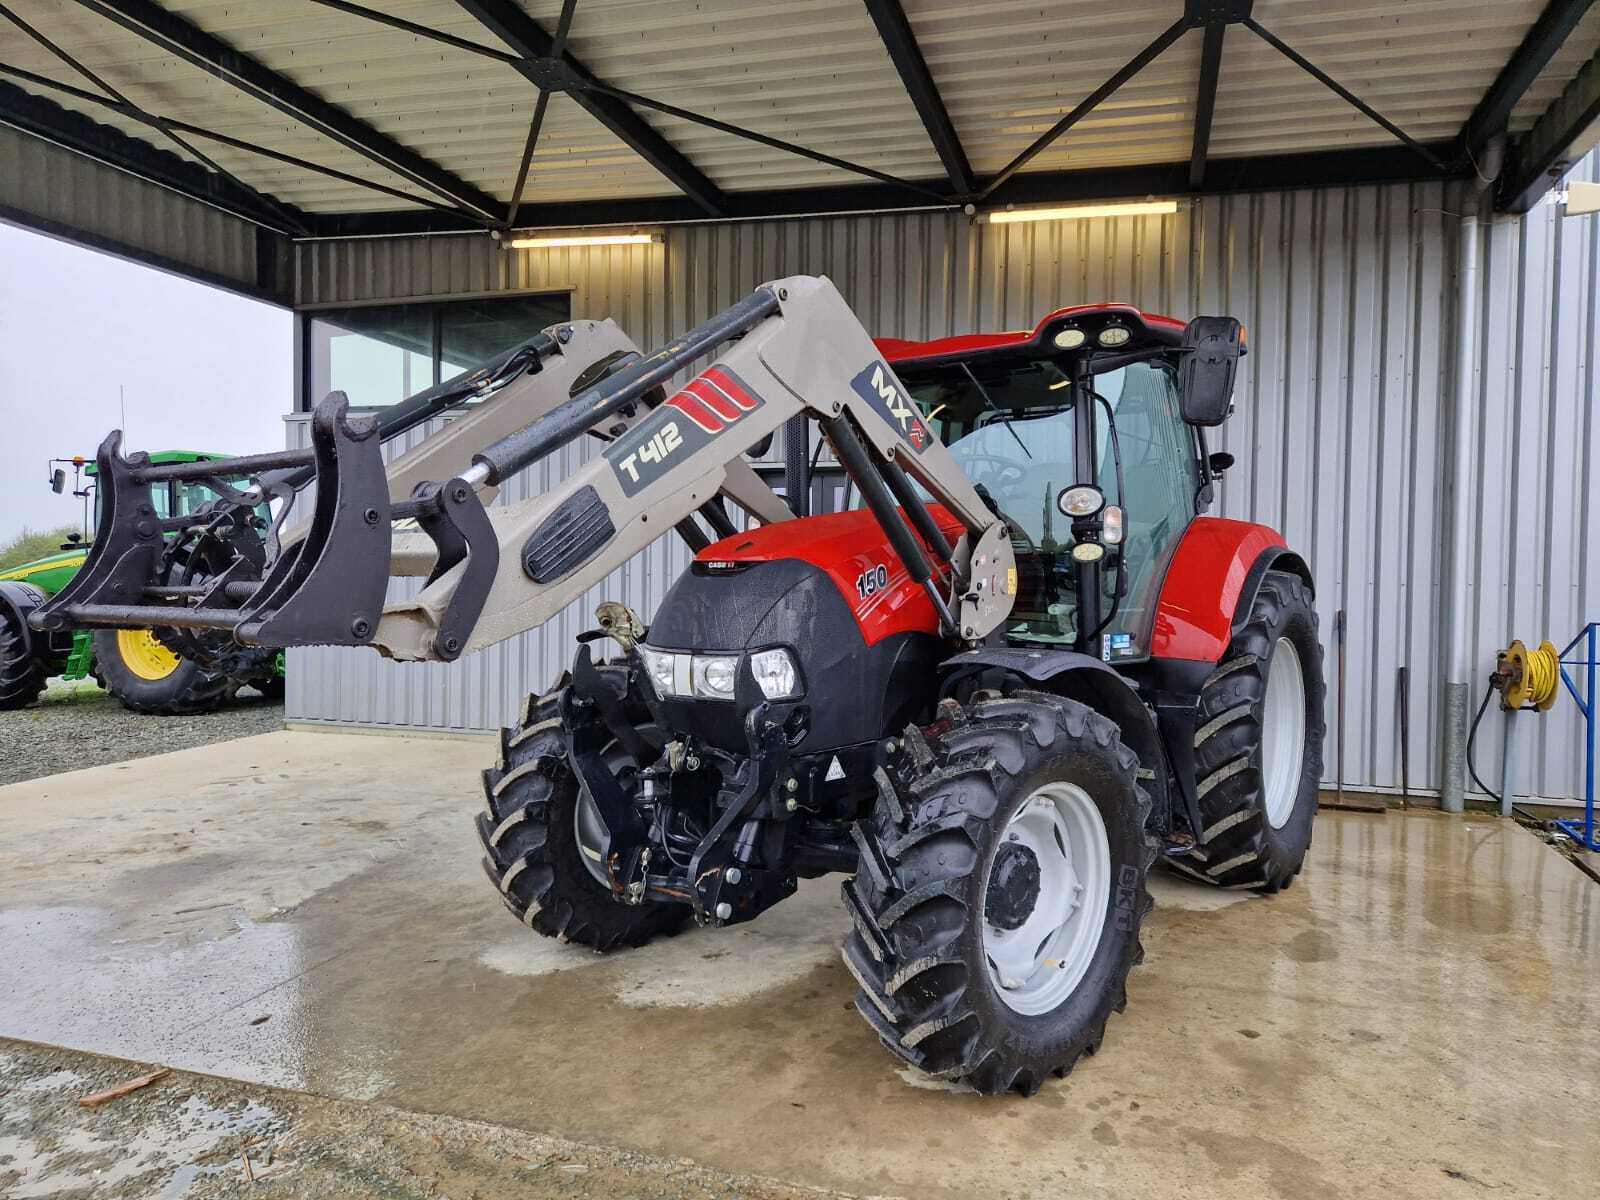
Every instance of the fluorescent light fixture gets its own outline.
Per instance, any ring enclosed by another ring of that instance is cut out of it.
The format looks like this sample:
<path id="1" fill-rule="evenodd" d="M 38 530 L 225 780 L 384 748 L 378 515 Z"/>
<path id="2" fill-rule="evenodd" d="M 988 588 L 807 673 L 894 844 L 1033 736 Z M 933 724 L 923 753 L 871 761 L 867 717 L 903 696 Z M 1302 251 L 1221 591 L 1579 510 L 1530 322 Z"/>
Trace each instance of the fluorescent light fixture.
<path id="1" fill-rule="evenodd" d="M 1567 183 L 1566 196 L 1563 212 L 1565 216 L 1574 216 L 1585 215 L 1600 211 L 1600 184 L 1577 181 Z"/>
<path id="2" fill-rule="evenodd" d="M 1003 210 L 990 212 L 987 216 L 988 222 L 998 224 L 1056 220 L 1086 219 L 1144 215 L 1168 215 L 1176 213 L 1179 207 L 1178 200 L 1161 200 L 1072 206 L 1067 207 Z"/>
<path id="3" fill-rule="evenodd" d="M 613 234 L 585 234 L 514 237 L 503 243 L 508 249 L 551 249 L 556 248 L 652 244 L 661 241 L 660 235 L 644 233 Z"/>

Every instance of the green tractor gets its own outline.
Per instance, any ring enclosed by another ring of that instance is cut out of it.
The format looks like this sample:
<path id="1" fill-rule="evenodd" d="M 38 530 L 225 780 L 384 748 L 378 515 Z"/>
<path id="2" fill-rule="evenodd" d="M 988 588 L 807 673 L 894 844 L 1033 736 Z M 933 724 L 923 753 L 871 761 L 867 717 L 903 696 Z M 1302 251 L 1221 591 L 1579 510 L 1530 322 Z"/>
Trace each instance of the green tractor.
<path id="1" fill-rule="evenodd" d="M 246 684 L 277 700 L 284 693 L 283 656 L 280 651 L 245 649 L 220 639 L 205 642 L 176 630 L 106 629 L 43 634 L 28 629 L 26 616 L 63 588 L 76 575 L 88 555 L 88 543 L 81 534 L 72 534 L 59 552 L 0 572 L 0 710 L 19 709 L 35 702 L 52 676 L 75 680 L 91 676 L 131 711 L 161 715 L 192 714 L 214 710 Z M 155 516 L 163 521 L 192 516 L 199 522 L 213 495 L 203 486 L 173 481 L 154 487 Z M 188 552 L 190 537 L 177 527 L 168 533 L 164 568 L 170 581 L 200 582 L 202 568 Z M 84 499 L 87 513 L 96 466 L 80 458 L 52 460 L 51 486 L 58 493 L 66 489 L 65 464 L 74 468 L 73 495 Z M 152 463 L 192 463 L 224 456 L 190 451 L 166 451 L 150 455 Z M 271 518 L 263 506 L 256 516 L 264 525 Z M 80 487 L 83 474 L 91 481 Z"/>

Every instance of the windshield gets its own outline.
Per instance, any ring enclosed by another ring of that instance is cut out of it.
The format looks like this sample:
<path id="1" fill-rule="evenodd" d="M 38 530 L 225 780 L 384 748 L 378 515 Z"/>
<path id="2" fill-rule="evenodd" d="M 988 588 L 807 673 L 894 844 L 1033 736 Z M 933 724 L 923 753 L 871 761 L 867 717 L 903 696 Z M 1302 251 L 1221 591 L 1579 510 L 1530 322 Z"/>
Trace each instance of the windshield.
<path id="1" fill-rule="evenodd" d="M 1071 644 L 1077 637 L 1076 579 L 1070 560 L 1071 522 L 1056 509 L 1056 495 L 1076 481 L 1074 409 L 1078 393 L 1055 363 L 1035 362 L 968 370 L 960 365 L 941 365 L 935 378 L 907 380 L 911 392 L 967 476 L 1006 521 L 1018 561 L 1020 590 L 1008 635 L 1014 641 Z M 1097 652 L 1108 658 L 1137 657 L 1147 652 L 1151 609 L 1169 557 L 1193 512 L 1198 483 L 1196 442 L 1178 415 L 1176 380 L 1170 366 L 1159 360 L 1129 365 L 1094 376 L 1095 401 L 1095 481 L 1108 501 L 1125 509 L 1126 540 L 1105 559 L 1101 613 L 1108 617 Z M 1123 466 L 1121 488 L 1106 409 L 1114 413 Z"/>

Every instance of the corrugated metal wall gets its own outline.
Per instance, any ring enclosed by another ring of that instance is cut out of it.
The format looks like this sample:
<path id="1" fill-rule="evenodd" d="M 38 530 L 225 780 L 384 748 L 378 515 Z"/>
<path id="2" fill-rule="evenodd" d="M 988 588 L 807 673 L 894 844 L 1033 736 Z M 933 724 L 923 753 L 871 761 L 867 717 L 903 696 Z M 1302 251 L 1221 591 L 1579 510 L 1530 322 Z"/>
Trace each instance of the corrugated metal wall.
<path id="1" fill-rule="evenodd" d="M 1239 460 L 1220 491 L 1220 513 L 1277 525 L 1315 569 L 1331 681 L 1335 675 L 1334 614 L 1347 613 L 1344 779 L 1356 787 L 1399 788 L 1398 667 L 1409 668 L 1411 787 L 1438 787 L 1441 537 L 1449 504 L 1483 508 L 1472 655 L 1489 667 L 1493 650 L 1512 636 L 1566 638 L 1587 612 L 1600 617 L 1600 567 L 1589 552 L 1596 508 L 1593 350 L 1600 323 L 1595 270 L 1600 247 L 1590 221 L 1563 222 L 1551 208 L 1486 231 L 1482 295 L 1473 314 L 1482 331 L 1480 372 L 1474 380 L 1477 478 L 1445 494 L 1459 192 L 1442 184 L 1210 198 L 1175 216 L 976 227 L 957 214 L 923 214 L 670 227 L 663 246 L 504 253 L 482 238 L 302 245 L 297 294 L 301 303 L 570 284 L 575 316 L 611 314 L 644 345 L 691 326 L 766 279 L 797 273 L 828 274 L 875 334 L 919 338 L 1027 326 L 1058 304 L 1110 298 L 1169 313 L 1232 312 L 1248 324 L 1252 350 L 1238 384 L 1235 415 L 1217 440 Z M 448 668 L 401 668 L 342 652 L 296 652 L 289 696 L 291 720 L 480 728 L 510 718 L 525 688 L 542 686 L 563 666 L 594 601 L 587 597 L 578 611 L 508 647 Z M 1577 787 L 1574 713 L 1562 709 L 1542 723 L 1536 790 L 1570 796 Z M 679 564 L 665 543 L 610 593 L 648 608 Z M 1329 779 L 1333 779 L 1337 711 L 1330 693 Z M 1483 763 L 1497 762 L 1496 732 L 1479 752 Z M 1516 534 L 1517 586 L 1505 585 Z M 1574 176 L 1596 177 L 1592 158 Z"/>
<path id="2" fill-rule="evenodd" d="M 0 214 L 49 230 L 60 229 L 104 249 L 158 259 L 253 291 L 257 283 L 257 228 L 250 223 L 27 134 L 0 125 Z"/>

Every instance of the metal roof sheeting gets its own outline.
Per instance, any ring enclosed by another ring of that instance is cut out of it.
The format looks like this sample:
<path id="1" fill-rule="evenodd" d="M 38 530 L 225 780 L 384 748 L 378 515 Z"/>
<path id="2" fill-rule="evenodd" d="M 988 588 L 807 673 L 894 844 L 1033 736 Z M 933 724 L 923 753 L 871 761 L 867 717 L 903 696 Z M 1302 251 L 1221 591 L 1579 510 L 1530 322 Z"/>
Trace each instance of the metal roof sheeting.
<path id="1" fill-rule="evenodd" d="M 38 139 L 0 126 L 0 218 L 9 217 L 33 227 L 70 236 L 100 249 L 126 254 L 254 295 L 258 294 L 258 239 L 264 236 L 253 224 Z"/>
<path id="2" fill-rule="evenodd" d="M 1179 316 L 1226 311 L 1246 321 L 1252 350 L 1240 374 L 1234 415 L 1212 443 L 1238 457 L 1219 490 L 1220 513 L 1277 525 L 1314 567 L 1330 682 L 1337 668 L 1333 616 L 1348 612 L 1345 779 L 1349 785 L 1399 789 L 1398 666 L 1409 668 L 1412 787 L 1437 788 L 1443 526 L 1447 505 L 1471 504 L 1484 518 L 1476 551 L 1471 660 L 1487 673 L 1495 649 L 1515 637 L 1564 641 L 1585 618 L 1599 617 L 1600 429 L 1594 400 L 1600 317 L 1600 234 L 1592 220 L 1563 220 L 1552 206 L 1484 231 L 1478 375 L 1472 380 L 1475 476 L 1447 488 L 1458 186 L 1430 184 L 1207 198 L 1173 216 L 993 226 L 942 213 L 672 227 L 663 245 L 503 253 L 484 237 L 315 243 L 298 247 L 301 303 L 547 286 L 572 286 L 574 316 L 614 316 L 642 345 L 655 346 L 736 300 L 761 281 L 794 273 L 828 274 L 873 333 L 921 340 L 960 332 L 1022 328 L 1061 303 L 1116 299 Z M 554 625 L 448 667 L 404 668 L 359 651 L 292 650 L 288 712 L 293 720 L 483 729 L 511 719 L 525 690 L 541 688 L 570 660 L 572 634 L 585 626 L 598 599 L 614 596 L 649 609 L 682 565 L 668 537 L 629 575 L 587 597 Z M 1526 777 L 1541 795 L 1573 796 L 1580 785 L 1578 717 L 1565 703 L 1541 723 Z M 1498 722 L 1480 735 L 1479 764 L 1498 762 Z M 1328 780 L 1334 779 L 1335 700 L 1329 688 Z M 1600 155 L 1590 155 L 1574 177 L 1600 180 Z"/>
<path id="3" fill-rule="evenodd" d="M 939 160 L 860 0 L 582 0 L 569 45 L 596 75 L 618 86 L 906 178 L 940 178 Z M 536 92 L 510 65 L 303 0 L 167 0 L 167 8 L 495 196 L 509 199 Z M 998 170 L 1182 14 L 1181 0 L 1130 0 L 1114 5 L 1022 0 L 905 0 L 908 19 L 968 154 L 979 173 Z M 1543 8 L 1544 0 L 1257 0 L 1254 17 L 1421 141 L 1453 137 Z M 417 186 L 83 7 L 50 0 L 11 0 L 18 12 L 146 108 L 414 193 Z M 1211 151 L 1216 158 L 1386 145 L 1390 136 L 1241 26 L 1228 30 Z M 1028 167 L 1028 171 L 1181 162 L 1189 156 L 1202 34 L 1192 30 Z M 553 96 L 529 181 L 529 203 L 676 195 L 672 185 L 569 97 Z M 729 193 L 857 182 L 859 176 L 648 110 L 640 115 Z M 401 200 L 209 143 L 204 150 L 252 186 L 318 214 L 405 208 Z M 1512 132 L 1527 128 L 1600 43 L 1600 14 L 1590 13 L 1536 81 L 1513 114 Z M 385 13 L 501 49 L 491 33 L 450 0 L 392 0 Z M 84 81 L 9 23 L 0 22 L 0 60 L 82 87 Z M 51 95 L 141 139 L 161 143 L 160 134 L 84 102 Z M 553 29 L 560 0 L 537 0 L 523 6 L 546 30 Z"/>

